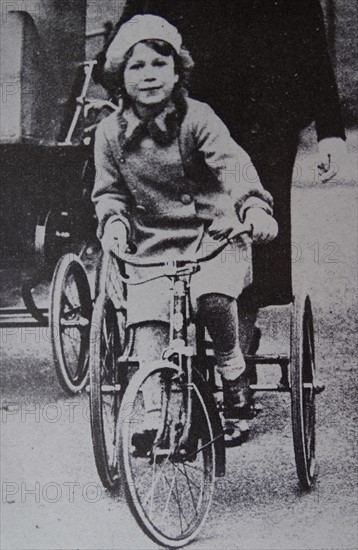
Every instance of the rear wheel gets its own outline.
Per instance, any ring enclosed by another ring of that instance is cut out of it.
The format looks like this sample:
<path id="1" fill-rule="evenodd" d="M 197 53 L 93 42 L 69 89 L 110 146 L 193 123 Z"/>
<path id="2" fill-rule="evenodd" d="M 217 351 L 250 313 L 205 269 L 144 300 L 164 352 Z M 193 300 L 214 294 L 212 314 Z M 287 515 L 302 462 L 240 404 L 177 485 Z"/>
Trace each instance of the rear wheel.
<path id="1" fill-rule="evenodd" d="M 82 390 L 87 381 L 89 348 L 89 338 L 92 309 L 91 292 L 86 272 L 80 260 L 72 254 L 65 254 L 58 262 L 51 282 L 49 320 L 53 357 L 59 381 L 63 389 L 70 394 L 75 394 Z"/>
<path id="2" fill-rule="evenodd" d="M 211 505 L 215 476 L 215 463 L 214 436 L 208 411 L 202 395 L 195 383 L 188 384 L 185 377 L 179 374 L 177 367 L 168 362 L 158 361 L 141 369 L 132 377 L 123 400 L 117 429 L 119 434 L 118 441 L 119 457 L 127 499 L 134 516 L 142 529 L 157 543 L 170 547 L 179 547 L 192 541 L 203 527 Z"/>
<path id="3" fill-rule="evenodd" d="M 291 341 L 291 392 L 293 439 L 296 465 L 298 477 L 301 485 L 304 489 L 309 489 L 312 485 L 315 477 L 316 463 L 315 453 L 316 447 L 316 420 L 315 397 L 315 359 L 314 338 L 313 317 L 310 299 L 308 295 L 303 295 L 300 300 L 295 297 L 292 318 Z"/>

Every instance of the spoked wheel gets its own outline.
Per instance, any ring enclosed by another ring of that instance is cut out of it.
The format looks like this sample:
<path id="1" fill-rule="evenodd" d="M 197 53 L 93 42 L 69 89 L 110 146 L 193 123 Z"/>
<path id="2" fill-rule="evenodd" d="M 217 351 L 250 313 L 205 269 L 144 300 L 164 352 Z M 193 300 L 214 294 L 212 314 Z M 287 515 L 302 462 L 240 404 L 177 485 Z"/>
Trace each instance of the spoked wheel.
<path id="1" fill-rule="evenodd" d="M 316 438 L 315 381 L 315 357 L 313 320 L 311 303 L 308 295 L 304 295 L 299 299 L 295 298 L 292 316 L 291 339 L 291 396 L 293 437 L 295 458 L 298 477 L 302 488 L 309 489 L 312 485 L 315 477 L 316 461 L 315 456 Z"/>
<path id="2" fill-rule="evenodd" d="M 215 469 L 215 454 L 213 440 L 213 432 L 208 412 L 201 392 L 195 383 L 189 384 L 183 376 L 179 376 L 177 367 L 169 362 L 158 361 L 139 369 L 130 382 L 123 400 L 117 428 L 119 433 L 118 441 L 119 457 L 127 499 L 134 515 L 140 526 L 155 542 L 168 547 L 179 547 L 188 543 L 195 538 L 203 526 L 210 508 L 214 489 Z"/>
<path id="3" fill-rule="evenodd" d="M 88 371 L 89 343 L 90 326 L 92 313 L 91 291 L 85 270 L 80 260 L 72 254 L 66 254 L 58 261 L 51 284 L 49 320 L 54 361 L 59 381 L 63 389 L 70 394 L 74 394 L 82 390 L 86 383 Z"/>
<path id="4" fill-rule="evenodd" d="M 105 488 L 114 491 L 119 485 L 119 478 L 116 448 L 116 425 L 121 401 L 126 384 L 126 373 L 120 371 L 117 366 L 118 358 L 123 354 L 125 335 L 124 336 L 125 324 L 121 319 L 122 315 L 115 307 L 112 301 L 106 293 L 101 293 L 96 300 L 92 319 L 90 345 L 90 412 L 92 439 L 96 466 L 100 478 Z"/>

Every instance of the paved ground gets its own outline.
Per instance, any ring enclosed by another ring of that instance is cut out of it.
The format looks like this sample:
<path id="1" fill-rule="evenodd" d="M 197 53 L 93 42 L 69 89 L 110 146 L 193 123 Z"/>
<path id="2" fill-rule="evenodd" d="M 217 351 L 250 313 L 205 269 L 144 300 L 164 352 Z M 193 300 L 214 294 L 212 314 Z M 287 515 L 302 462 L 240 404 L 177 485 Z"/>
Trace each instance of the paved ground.
<path id="1" fill-rule="evenodd" d="M 319 370 L 327 385 L 326 393 L 319 397 L 318 418 L 318 445 L 319 477 L 311 494 L 302 494 L 298 489 L 292 444 L 288 397 L 267 395 L 262 398 L 265 413 L 253 422 L 252 437 L 248 443 L 228 453 L 228 476 L 218 482 L 213 507 L 205 530 L 191 548 L 292 549 L 357 549 L 357 406 L 355 350 L 356 275 L 357 245 L 356 190 L 352 184 L 355 172 L 354 136 L 350 136 L 350 157 L 345 174 L 345 184 L 333 183 L 324 188 L 311 185 L 312 154 L 303 152 L 298 160 L 301 173 L 294 190 L 294 240 L 296 253 L 294 271 L 296 283 L 306 282 L 314 301 Z M 134 549 L 155 547 L 138 529 L 123 500 L 114 500 L 102 490 L 95 469 L 91 444 L 87 396 L 68 399 L 60 389 L 54 374 L 48 330 L 10 329 L 1 331 L 1 489 L 1 548 L 5 550 L 94 549 Z M 287 348 L 287 326 L 284 315 L 267 311 L 262 314 L 260 322 L 264 330 L 263 350 L 275 350 Z M 16 301 L 14 286 L 17 273 L 3 273 L 9 284 L 5 295 Z"/>

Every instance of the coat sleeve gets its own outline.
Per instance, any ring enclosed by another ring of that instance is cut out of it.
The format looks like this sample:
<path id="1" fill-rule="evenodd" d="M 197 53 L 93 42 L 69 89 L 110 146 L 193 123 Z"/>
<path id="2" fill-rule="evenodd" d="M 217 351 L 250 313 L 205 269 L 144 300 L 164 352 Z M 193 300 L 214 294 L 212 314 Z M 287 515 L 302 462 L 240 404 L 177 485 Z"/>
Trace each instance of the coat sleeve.
<path id="1" fill-rule="evenodd" d="M 92 196 L 92 200 L 95 206 L 98 223 L 97 235 L 99 239 L 103 236 L 104 228 L 107 221 L 114 216 L 125 224 L 128 230 L 130 227 L 128 214 L 130 202 L 130 194 L 121 174 L 120 169 L 104 127 L 101 123 L 96 130 L 95 141 L 94 155 L 96 174 Z"/>
<path id="2" fill-rule="evenodd" d="M 206 164 L 214 174 L 220 188 L 232 196 L 239 219 L 244 220 L 246 210 L 251 207 L 261 207 L 272 215 L 273 199 L 269 192 L 265 191 L 260 181 L 256 170 L 249 156 L 232 138 L 227 127 L 208 105 L 201 103 L 200 116 L 194 121 L 194 131 L 196 146 L 203 156 Z"/>
<path id="3" fill-rule="evenodd" d="M 318 140 L 329 137 L 339 137 L 345 140 L 345 134 L 341 111 L 340 102 L 336 80 L 332 64 L 329 56 L 322 8 L 319 0 L 306 0 L 307 6 L 307 10 L 303 10 L 303 6 L 299 4 L 299 8 L 302 19 L 303 39 L 301 46 L 303 49 L 302 55 L 306 57 L 307 61 L 307 76 L 314 85 L 314 101 L 315 119 L 317 135 Z M 309 13 L 309 17 L 304 15 L 304 12 Z"/>

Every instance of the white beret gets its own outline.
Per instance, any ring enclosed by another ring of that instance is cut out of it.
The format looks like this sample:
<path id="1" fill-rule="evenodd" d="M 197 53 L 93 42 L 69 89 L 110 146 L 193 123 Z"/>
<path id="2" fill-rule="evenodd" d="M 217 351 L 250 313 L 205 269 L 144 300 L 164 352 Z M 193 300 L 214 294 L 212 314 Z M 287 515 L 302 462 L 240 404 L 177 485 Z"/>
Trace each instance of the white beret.
<path id="1" fill-rule="evenodd" d="M 158 16 L 149 15 L 137 15 L 132 18 L 121 26 L 109 47 L 106 56 L 105 70 L 112 73 L 117 70 L 119 64 L 123 62 L 126 53 L 139 42 L 146 40 L 160 40 L 169 43 L 178 54 L 182 45 L 182 37 L 176 28 L 164 19 Z"/>

